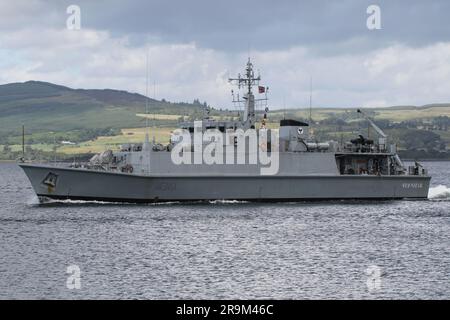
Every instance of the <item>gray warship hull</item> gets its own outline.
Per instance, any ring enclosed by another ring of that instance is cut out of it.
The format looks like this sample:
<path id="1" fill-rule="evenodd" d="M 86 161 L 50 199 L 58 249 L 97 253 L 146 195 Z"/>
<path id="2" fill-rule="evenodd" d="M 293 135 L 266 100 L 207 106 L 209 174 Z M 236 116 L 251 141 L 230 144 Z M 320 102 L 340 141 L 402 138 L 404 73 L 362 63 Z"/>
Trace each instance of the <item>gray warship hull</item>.
<path id="1" fill-rule="evenodd" d="M 253 175 L 188 175 L 152 174 L 148 175 L 89 170 L 78 168 L 61 168 L 54 166 L 27 164 L 20 164 L 30 181 L 37 195 L 53 199 L 90 200 L 114 202 L 146 203 L 180 201 L 236 200 L 247 201 L 287 201 L 361 199 L 427 199 L 430 180 L 430 176 L 419 176 L 361 175 L 335 175 L 319 174 L 299 175 L 295 176 L 282 174 L 270 176 Z M 49 174 L 58 178 L 52 185 L 44 183 Z"/>

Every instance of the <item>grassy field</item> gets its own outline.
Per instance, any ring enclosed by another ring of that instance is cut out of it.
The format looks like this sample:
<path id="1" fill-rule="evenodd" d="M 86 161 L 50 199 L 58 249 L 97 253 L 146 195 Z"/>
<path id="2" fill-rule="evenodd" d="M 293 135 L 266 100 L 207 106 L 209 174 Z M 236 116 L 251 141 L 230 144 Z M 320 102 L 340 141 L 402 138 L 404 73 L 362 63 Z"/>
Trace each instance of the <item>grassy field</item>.
<path id="1" fill-rule="evenodd" d="M 388 108 L 362 109 L 368 114 L 375 119 L 389 120 L 395 122 L 399 122 L 407 120 L 423 119 L 441 116 L 446 116 L 450 117 L 450 106 L 430 106 L 428 107 L 398 107 Z M 343 109 L 329 108 L 317 108 L 312 110 L 312 118 L 316 121 L 321 121 L 331 117 L 341 117 L 348 118 L 345 116 L 352 116 L 356 118 L 356 108 Z M 269 117 L 292 117 L 296 118 L 309 119 L 309 109 L 302 109 L 298 110 L 292 109 L 288 109 L 284 111 L 280 110 L 274 111 L 269 113 Z"/>
<path id="2" fill-rule="evenodd" d="M 272 117 L 281 118 L 294 118 L 309 119 L 310 111 L 306 109 L 301 110 L 294 110 L 278 111 L 270 112 L 268 116 L 269 120 Z M 343 109 L 313 109 L 311 113 L 312 118 L 316 121 L 321 121 L 326 119 L 331 116 L 335 116 L 347 112 Z"/>
<path id="3" fill-rule="evenodd" d="M 147 118 L 150 120 L 165 120 L 174 121 L 178 120 L 184 116 L 179 115 L 167 114 L 145 114 L 139 113 L 135 115 L 142 118 Z"/>
<path id="4" fill-rule="evenodd" d="M 33 145 L 29 145 L 34 149 L 38 149 L 44 151 L 49 151 L 49 152 L 53 150 L 53 146 L 48 144 L 31 144 Z M 22 151 L 22 145 L 16 144 L 14 145 L 9 145 L 9 146 L 11 149 L 11 151 L 16 152 Z M 4 146 L 5 145 L 0 145 L 0 150 L 3 150 Z"/>
<path id="5" fill-rule="evenodd" d="M 118 150 L 121 144 L 130 143 L 141 143 L 145 140 L 146 128 L 129 128 L 127 129 L 122 129 L 120 135 L 110 136 L 102 136 L 97 138 L 97 139 L 86 141 L 76 145 L 66 145 L 58 147 L 58 152 L 69 154 L 88 153 L 92 153 L 101 152 L 107 149 Z M 176 128 L 159 127 L 148 129 L 149 135 L 149 139 L 158 142 L 166 144 L 169 140 L 171 131 Z"/>
<path id="6" fill-rule="evenodd" d="M 95 153 L 101 152 L 108 149 L 118 150 L 121 144 L 130 143 L 142 143 L 145 139 L 145 133 L 148 131 L 144 128 L 130 128 L 126 129 L 122 129 L 121 134 L 113 136 L 101 136 L 96 139 L 86 141 L 73 145 L 63 145 L 58 142 L 56 150 L 59 153 L 72 154 Z M 171 131 L 176 128 L 170 128 L 162 127 L 160 128 L 149 128 L 149 137 L 151 141 L 154 137 L 156 142 L 167 144 L 169 140 Z M 50 152 L 54 151 L 54 144 L 32 143 L 34 144 L 25 144 L 34 149 Z M 14 153 L 22 150 L 22 146 L 19 144 L 11 144 L 9 146 Z M 0 150 L 3 150 L 4 145 L 0 145 Z"/>
<path id="7" fill-rule="evenodd" d="M 376 114 L 375 119 L 384 119 L 392 121 L 397 122 L 408 120 L 419 119 L 431 118 L 441 116 L 446 116 L 450 117 L 450 108 L 444 107 L 431 107 L 429 108 L 421 108 L 405 110 L 393 110 L 385 109 L 387 110 L 380 109 L 376 110 Z"/>

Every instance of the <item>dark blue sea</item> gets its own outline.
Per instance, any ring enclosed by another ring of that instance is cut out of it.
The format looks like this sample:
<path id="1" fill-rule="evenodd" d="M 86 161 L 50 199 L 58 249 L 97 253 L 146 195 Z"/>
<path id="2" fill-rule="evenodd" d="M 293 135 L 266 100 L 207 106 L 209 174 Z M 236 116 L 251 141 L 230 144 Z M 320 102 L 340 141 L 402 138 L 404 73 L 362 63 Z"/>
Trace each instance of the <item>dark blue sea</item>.
<path id="1" fill-rule="evenodd" d="M 222 299 L 450 299 L 450 162 L 425 162 L 433 178 L 429 199 L 422 201 L 365 201 L 277 203 L 214 202 L 208 203 L 140 205 L 85 202 L 54 202 L 39 204 L 25 175 L 16 164 L 0 163 L 0 299 Z"/>

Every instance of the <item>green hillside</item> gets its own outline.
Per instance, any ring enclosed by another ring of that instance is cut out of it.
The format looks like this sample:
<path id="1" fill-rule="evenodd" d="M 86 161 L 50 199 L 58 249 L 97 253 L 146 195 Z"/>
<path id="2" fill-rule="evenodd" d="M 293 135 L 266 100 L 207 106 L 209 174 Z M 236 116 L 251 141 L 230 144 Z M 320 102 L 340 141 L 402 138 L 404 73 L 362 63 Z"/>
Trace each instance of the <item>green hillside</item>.
<path id="1" fill-rule="evenodd" d="M 142 126 L 142 119 L 137 117 L 136 114 L 145 112 L 146 98 L 139 94 L 107 89 L 103 90 L 94 90 L 74 89 L 45 82 L 27 81 L 29 82 L 0 85 L 0 135 L 15 135 L 20 131 L 21 123 L 25 124 L 28 132 L 68 131 L 72 130 L 134 127 Z M 182 115 L 188 113 L 201 111 L 201 106 L 187 103 L 173 103 L 148 99 L 149 110 L 153 113 L 178 114 Z"/>

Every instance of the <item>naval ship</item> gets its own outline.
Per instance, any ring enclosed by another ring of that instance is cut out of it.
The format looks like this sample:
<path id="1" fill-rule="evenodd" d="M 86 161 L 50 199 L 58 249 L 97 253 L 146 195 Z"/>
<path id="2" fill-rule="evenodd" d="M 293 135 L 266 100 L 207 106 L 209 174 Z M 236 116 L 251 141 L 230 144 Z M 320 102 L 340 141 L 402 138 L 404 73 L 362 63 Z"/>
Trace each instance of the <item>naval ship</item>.
<path id="1" fill-rule="evenodd" d="M 361 135 L 347 142 L 328 141 L 318 142 L 308 123 L 294 119 L 282 119 L 277 130 L 267 128 L 267 108 L 260 114 L 254 108 L 259 101 L 267 101 L 268 88 L 260 85 L 261 77 L 255 75 L 253 65 L 249 58 L 244 75 L 229 79 L 230 83 L 237 86 L 237 95 L 233 92 L 233 102 L 241 103 L 244 109 L 237 120 L 223 121 L 215 120 L 206 112 L 201 121 L 185 122 L 173 133 L 167 145 L 149 141 L 148 131 L 142 143 L 122 145 L 118 151 L 108 150 L 94 156 L 88 162 L 56 165 L 27 163 L 23 161 L 19 164 L 28 177 L 39 199 L 65 199 L 95 201 L 141 203 L 184 201 L 237 200 L 248 201 L 288 201 L 366 199 L 426 199 L 431 178 L 423 166 L 417 163 L 406 167 L 398 155 L 395 144 L 389 144 L 387 135 L 361 110 L 357 111 L 375 130 L 377 136 L 374 140 Z M 209 149 L 209 158 L 205 153 Z"/>

